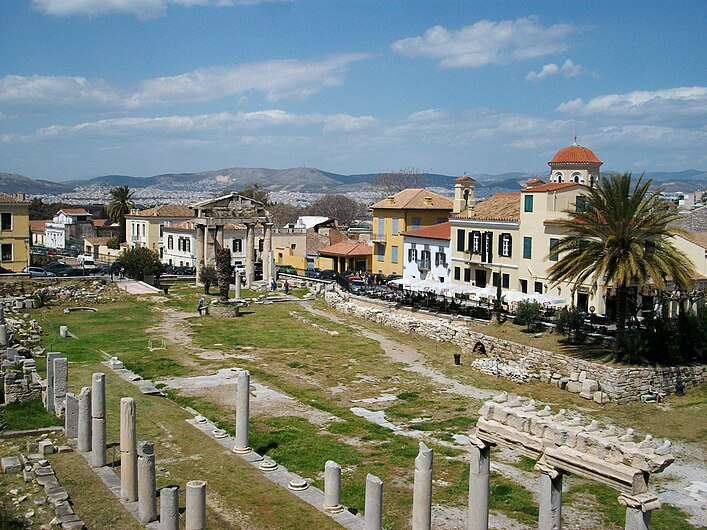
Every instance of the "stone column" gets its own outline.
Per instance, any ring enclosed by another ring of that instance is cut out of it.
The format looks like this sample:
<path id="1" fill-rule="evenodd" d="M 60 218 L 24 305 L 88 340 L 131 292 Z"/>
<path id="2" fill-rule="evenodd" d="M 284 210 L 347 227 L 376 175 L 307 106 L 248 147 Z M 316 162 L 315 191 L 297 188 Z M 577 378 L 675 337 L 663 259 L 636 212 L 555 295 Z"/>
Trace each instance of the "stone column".
<path id="1" fill-rule="evenodd" d="M 250 374 L 247 370 L 243 370 L 238 373 L 237 382 L 236 411 L 236 422 L 235 443 L 233 448 L 233 452 L 238 453 L 247 453 L 251 451 L 249 444 L 249 408 Z"/>
<path id="2" fill-rule="evenodd" d="M 61 356 L 61 352 L 47 352 L 46 357 L 46 381 L 47 385 L 46 396 L 46 410 L 51 414 L 55 414 L 54 391 L 54 363 L 53 361 Z"/>
<path id="3" fill-rule="evenodd" d="M 78 435 L 77 448 L 79 452 L 87 452 L 91 451 L 91 389 L 88 387 L 83 387 L 79 395 L 78 402 Z"/>
<path id="4" fill-rule="evenodd" d="M 157 519 L 156 478 L 155 464 L 154 443 L 147 441 L 139 442 L 137 451 L 138 457 L 137 475 L 138 483 L 138 517 L 141 523 L 145 524 L 153 521 Z"/>
<path id="5" fill-rule="evenodd" d="M 196 264 L 196 284 L 199 285 L 199 279 L 201 270 L 203 266 L 204 250 L 204 226 L 197 224 L 196 227 L 196 246 L 195 250 Z"/>
<path id="6" fill-rule="evenodd" d="M 238 270 L 235 274 L 235 297 L 236 299 L 240 299 L 241 297 L 242 283 L 242 276 L 241 274 Z"/>
<path id="7" fill-rule="evenodd" d="M 134 399 L 129 397 L 123 397 L 120 403 L 120 465 L 121 487 L 121 495 L 122 499 L 128 502 L 134 502 L 138 499 L 137 482 L 136 421 L 136 412 Z"/>
<path id="8" fill-rule="evenodd" d="M 490 461 L 490 446 L 476 437 L 471 437 L 469 492 L 467 524 L 467 530 L 488 530 L 489 506 L 489 483 Z"/>
<path id="9" fill-rule="evenodd" d="M 212 227 L 206 226 L 204 228 L 205 234 L 204 241 L 205 239 L 204 248 L 204 266 L 214 265 L 215 248 L 215 239 Z"/>
<path id="10" fill-rule="evenodd" d="M 206 530 L 206 482 L 201 480 L 193 480 L 186 483 L 186 521 L 185 530 Z"/>
<path id="11" fill-rule="evenodd" d="M 54 412 L 59 418 L 64 411 L 66 395 L 68 388 L 68 361 L 66 358 L 58 357 L 53 359 L 53 377 L 54 381 L 53 386 Z"/>
<path id="12" fill-rule="evenodd" d="M 376 476 L 369 473 L 366 478 L 366 482 L 364 524 L 364 530 L 381 530 L 382 526 L 382 497 L 383 493 L 382 486 L 382 481 Z"/>
<path id="13" fill-rule="evenodd" d="M 262 260 L 263 264 L 263 279 L 267 281 L 274 277 L 274 270 L 271 269 L 272 231 L 273 223 L 267 221 L 264 225 L 264 239 Z"/>
<path id="14" fill-rule="evenodd" d="M 91 462 L 93 467 L 101 467 L 106 465 L 106 431 L 105 408 L 105 374 L 101 373 L 94 373 L 92 377 L 91 403 L 92 425 Z"/>
<path id="15" fill-rule="evenodd" d="M 246 223 L 246 286 L 251 289 L 254 279 L 254 246 L 255 236 L 253 223 Z"/>
<path id="16" fill-rule="evenodd" d="M 415 460 L 414 485 L 412 530 L 431 530 L 432 480 L 433 450 L 429 449 L 423 442 L 419 442 L 419 452 Z"/>
<path id="17" fill-rule="evenodd" d="M 343 511 L 343 508 L 340 503 L 341 479 L 341 466 L 332 460 L 328 460 L 325 465 L 325 477 L 324 500 L 323 509 L 330 513 L 339 513 Z"/>
<path id="18" fill-rule="evenodd" d="M 4 324 L 0 324 L 0 347 L 6 348 L 9 345 L 7 329 L 6 325 L 3 323 Z"/>
<path id="19" fill-rule="evenodd" d="M 78 400 L 74 393 L 67 393 L 65 399 L 65 433 L 67 438 L 77 438 L 78 434 Z"/>
<path id="20" fill-rule="evenodd" d="M 169 486 L 161 489 L 160 492 L 160 521 L 159 530 L 179 530 L 179 486 Z"/>
<path id="21" fill-rule="evenodd" d="M 539 508 L 539 528 L 550 530 L 561 530 L 562 487 L 562 472 L 554 468 L 543 463 L 537 463 L 535 469 L 541 472 L 540 479 Z"/>
<path id="22" fill-rule="evenodd" d="M 625 530 L 651 530 L 651 514 L 652 510 L 661 508 L 661 503 L 655 495 L 651 493 L 644 493 L 635 495 L 621 494 L 618 499 L 620 504 L 626 506 Z"/>

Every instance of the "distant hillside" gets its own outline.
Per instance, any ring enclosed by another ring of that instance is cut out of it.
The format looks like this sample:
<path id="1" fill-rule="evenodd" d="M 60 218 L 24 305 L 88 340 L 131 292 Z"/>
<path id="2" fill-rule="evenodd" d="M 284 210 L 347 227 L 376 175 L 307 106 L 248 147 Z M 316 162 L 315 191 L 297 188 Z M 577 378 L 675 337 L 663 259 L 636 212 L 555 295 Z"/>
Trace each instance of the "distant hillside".
<path id="1" fill-rule="evenodd" d="M 0 173 L 0 189 L 3 193 L 12 194 L 19 192 L 23 192 L 29 194 L 56 194 L 71 191 L 74 187 L 64 183 L 60 183 L 44 180 L 35 180 L 21 175 L 5 173 Z"/>
<path id="2" fill-rule="evenodd" d="M 127 185 L 132 189 L 145 189 L 179 191 L 207 191 L 240 190 L 253 183 L 272 191 L 285 191 L 317 193 L 348 193 L 357 191 L 371 183 L 375 174 L 364 174 L 346 175 L 301 167 L 286 169 L 251 168 L 231 168 L 193 173 L 174 173 L 143 177 L 120 175 L 106 175 L 84 180 L 76 180 L 59 183 L 45 180 L 35 180 L 21 175 L 0 173 L 0 191 L 11 193 L 22 191 L 28 194 L 47 195 L 69 192 L 79 188 L 99 187 L 104 188 Z M 547 172 L 511 172 L 496 175 L 484 174 L 471 175 L 476 181 L 477 197 L 486 197 L 498 192 L 520 190 L 528 179 L 537 177 L 547 181 Z M 679 191 L 688 192 L 707 189 L 707 172 L 695 170 L 686 170 L 677 172 L 647 172 L 646 176 L 668 191 Z M 426 187 L 452 190 L 457 175 L 425 174 Z"/>

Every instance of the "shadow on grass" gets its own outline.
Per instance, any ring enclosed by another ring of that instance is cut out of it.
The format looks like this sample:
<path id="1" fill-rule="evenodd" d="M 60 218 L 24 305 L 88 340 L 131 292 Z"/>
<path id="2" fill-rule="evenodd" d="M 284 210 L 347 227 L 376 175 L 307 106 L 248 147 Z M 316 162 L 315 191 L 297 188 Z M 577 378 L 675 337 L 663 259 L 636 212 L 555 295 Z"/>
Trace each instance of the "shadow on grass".
<path id="1" fill-rule="evenodd" d="M 560 352 L 567 355 L 581 359 L 588 360 L 599 361 L 607 363 L 613 363 L 617 362 L 614 352 L 604 345 L 595 343 L 587 340 L 583 341 L 575 339 L 564 338 L 557 341 L 560 345 Z"/>

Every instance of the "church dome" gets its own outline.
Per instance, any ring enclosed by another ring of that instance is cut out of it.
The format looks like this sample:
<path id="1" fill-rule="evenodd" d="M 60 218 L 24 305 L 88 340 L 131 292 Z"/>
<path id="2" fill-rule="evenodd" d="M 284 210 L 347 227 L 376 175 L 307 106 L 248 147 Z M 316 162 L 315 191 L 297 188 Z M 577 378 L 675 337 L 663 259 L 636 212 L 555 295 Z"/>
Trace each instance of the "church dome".
<path id="1" fill-rule="evenodd" d="M 594 153 L 593 151 L 586 147 L 578 145 L 576 142 L 572 145 L 564 148 L 558 151 L 548 165 L 558 164 L 604 164 Z"/>

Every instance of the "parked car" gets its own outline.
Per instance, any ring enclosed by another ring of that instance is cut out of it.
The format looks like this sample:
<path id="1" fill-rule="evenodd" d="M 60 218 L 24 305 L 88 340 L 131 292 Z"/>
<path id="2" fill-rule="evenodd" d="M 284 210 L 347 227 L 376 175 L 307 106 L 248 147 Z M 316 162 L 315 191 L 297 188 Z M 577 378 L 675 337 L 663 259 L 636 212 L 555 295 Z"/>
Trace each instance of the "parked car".
<path id="1" fill-rule="evenodd" d="M 394 280 L 402 278 L 403 277 L 396 273 L 390 273 L 386 278 L 386 282 L 384 283 L 387 283 Z"/>
<path id="2" fill-rule="evenodd" d="M 349 291 L 353 294 L 363 294 L 367 287 L 367 285 L 365 281 L 358 279 L 354 280 L 349 280 Z"/>
<path id="3" fill-rule="evenodd" d="M 52 272 L 56 275 L 59 275 L 59 272 L 71 268 L 71 266 L 65 263 L 61 262 L 52 262 L 43 267 L 42 268 L 46 271 Z"/>
<path id="4" fill-rule="evenodd" d="M 25 267 L 21 272 L 28 274 L 30 278 L 35 277 L 53 277 L 57 275 L 52 272 L 39 267 Z"/>
<path id="5" fill-rule="evenodd" d="M 318 279 L 321 278 L 321 270 L 318 268 L 308 268 L 305 273 L 305 276 L 310 278 L 314 278 Z"/>
<path id="6" fill-rule="evenodd" d="M 83 269 L 71 267 L 69 267 L 57 273 L 57 276 L 62 277 L 84 276 L 87 273 Z"/>
<path id="7" fill-rule="evenodd" d="M 276 268 L 277 273 L 296 275 L 299 273 L 297 271 L 293 266 L 289 265 L 277 265 Z"/>
<path id="8" fill-rule="evenodd" d="M 386 276 L 380 273 L 376 273 L 369 276 L 369 284 L 378 285 L 386 285 L 388 280 Z"/>
<path id="9" fill-rule="evenodd" d="M 326 280 L 334 280 L 338 274 L 338 272 L 332 269 L 325 269 L 320 272 L 320 278 Z"/>

